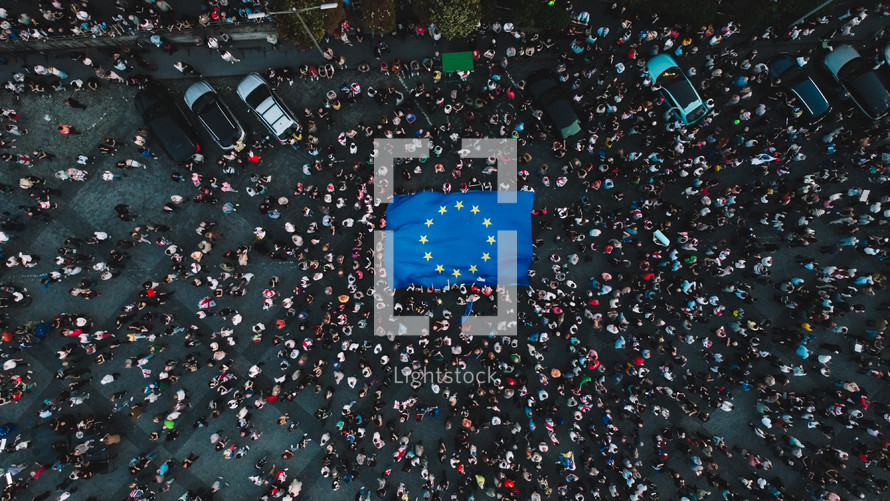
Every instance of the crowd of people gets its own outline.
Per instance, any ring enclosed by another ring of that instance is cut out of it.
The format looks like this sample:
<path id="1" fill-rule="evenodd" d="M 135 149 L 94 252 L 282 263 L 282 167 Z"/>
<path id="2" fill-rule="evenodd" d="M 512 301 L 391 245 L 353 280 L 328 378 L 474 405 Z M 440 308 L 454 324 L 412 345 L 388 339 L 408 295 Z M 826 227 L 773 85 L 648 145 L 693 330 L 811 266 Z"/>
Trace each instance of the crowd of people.
<path id="1" fill-rule="evenodd" d="M 614 28 L 579 21 L 553 36 L 523 33 L 509 23 L 482 24 L 473 35 L 488 47 L 476 54 L 475 71 L 447 83 L 431 72 L 413 74 L 407 86 L 347 83 L 299 113 L 303 128 L 286 141 L 305 161 L 301 172 L 284 175 L 270 163 L 273 141 L 260 134 L 213 160 L 199 154 L 157 183 L 175 183 L 175 193 L 158 208 L 118 204 L 112 209 L 127 231 L 86 229 L 61 241 L 55 256 L 39 256 L 21 236 L 36 224 L 68 218 L 58 194 L 77 187 L 50 179 L 128 184 L 127 171 L 161 163 L 147 131 L 100 139 L 63 171 L 51 145 L 31 144 L 22 120 L 34 129 L 40 120 L 4 108 L 0 147 L 7 162 L 3 197 L 26 192 L 31 202 L 4 211 L 0 241 L 9 277 L 25 266 L 43 275 L 20 286 L 60 288 L 83 300 L 82 313 L 58 312 L 53 319 L 30 318 L 28 308 L 5 310 L 0 395 L 0 411 L 22 408 L 37 393 L 27 360 L 52 343 L 62 390 L 46 397 L 33 419 L 59 435 L 32 466 L 15 459 L 32 445 L 27 429 L 8 440 L 6 499 L 71 498 L 94 475 L 128 475 L 129 499 L 152 499 L 169 490 L 184 500 L 210 499 L 234 482 L 255 484 L 255 499 L 300 499 L 307 479 L 290 474 L 302 457 L 322 457 L 304 470 L 361 499 L 470 499 L 487 495 L 508 499 L 878 499 L 888 494 L 890 406 L 877 397 L 890 376 L 882 351 L 890 303 L 883 300 L 888 242 L 886 122 L 866 122 L 845 96 L 831 97 L 837 111 L 817 125 L 800 120 L 792 97 L 768 77 L 763 39 L 811 40 L 798 63 L 818 58 L 820 29 L 829 48 L 869 16 L 887 16 L 883 5 L 816 19 L 784 32 L 749 33 L 731 21 L 722 27 L 665 26 L 612 5 Z M 397 294 L 396 312 L 432 316 L 431 328 L 418 337 L 374 336 L 373 230 L 385 226 L 385 214 L 374 206 L 373 158 L 375 138 L 429 138 L 435 147 L 428 160 L 396 160 L 397 193 L 493 189 L 498 161 L 455 159 L 463 138 L 517 137 L 520 189 L 534 191 L 532 287 L 519 289 L 517 335 L 467 336 L 452 311 L 472 301 L 476 313 L 497 310 L 493 289 L 469 283 L 438 292 L 414 286 Z M 42 9 L 51 26 L 73 23 L 83 32 L 181 27 L 226 19 L 224 2 L 212 2 L 199 20 L 174 20 L 170 4 L 158 0 L 101 20 L 85 1 Z M 101 92 L 107 80 L 140 85 L 146 81 L 137 67 L 108 65 L 80 52 L 71 59 L 96 69 L 96 79 L 70 81 L 63 69 L 35 67 L 16 72 L 5 88 L 21 100 L 48 87 L 64 89 L 67 107 L 85 109 L 71 94 L 85 86 Z M 712 111 L 692 127 L 677 121 L 646 76 L 646 60 L 661 52 L 673 54 L 702 90 Z M 569 90 L 585 128 L 581 134 L 562 140 L 509 70 L 527 65 L 550 68 Z M 199 450 L 166 456 L 163 445 L 189 434 L 204 435 L 221 458 L 254 462 L 252 471 L 189 489 L 173 483 L 178 471 L 215 460 Z M 137 283 L 112 322 L 90 309 L 108 283 L 126 277 Z M 43 23 L 2 11 L 7 38 L 40 38 L 55 33 Z M 168 256 L 169 269 L 151 277 L 133 270 L 134 256 Z M 411 376 L 451 371 L 489 375 L 461 385 Z M 113 410 L 99 416 L 81 406 L 101 387 L 108 387 Z M 236 236 L 226 218 L 237 212 L 264 223 Z M 265 75 L 284 91 L 301 72 L 276 67 Z M 124 438 L 144 451 L 127 462 L 112 453 Z M 82 132 L 75 126 L 56 123 L 63 142 Z M 379 42 L 345 37 L 382 57 Z M 722 433 L 710 428 L 719 413 L 742 414 L 724 421 Z M 201 214 L 193 228 L 169 214 Z M 125 421 L 152 422 L 147 436 Z M 293 266 L 265 278 L 276 261 Z M 183 74 L 200 76 L 188 62 L 179 62 Z M 351 76 L 361 83 L 367 64 Z M 125 387 L 140 380 L 141 395 Z M 748 421 L 749 431 L 727 430 Z"/>

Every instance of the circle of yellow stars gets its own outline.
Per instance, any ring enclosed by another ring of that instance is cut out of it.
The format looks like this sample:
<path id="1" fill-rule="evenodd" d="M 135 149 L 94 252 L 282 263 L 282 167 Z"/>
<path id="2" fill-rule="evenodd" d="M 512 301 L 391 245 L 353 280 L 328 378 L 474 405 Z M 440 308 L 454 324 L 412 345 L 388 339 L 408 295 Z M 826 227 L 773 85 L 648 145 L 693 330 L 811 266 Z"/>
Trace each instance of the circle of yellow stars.
<path id="1" fill-rule="evenodd" d="M 460 268 L 454 268 L 450 274 L 458 279 L 462 274 Z M 423 258 L 426 262 L 435 259 L 431 252 L 424 252 Z M 478 258 L 486 262 L 491 259 L 490 252 L 485 252 Z M 487 228 L 492 225 L 491 218 L 483 218 L 482 225 Z M 475 274 L 478 270 L 477 265 L 473 264 L 468 267 L 466 271 Z M 457 201 L 453 208 L 459 211 L 464 208 L 463 201 Z M 494 235 L 489 235 L 485 241 L 493 246 L 496 242 Z M 442 264 L 437 264 L 434 270 L 440 274 L 446 271 Z M 473 205 L 470 211 L 475 215 L 481 212 L 478 205 Z M 438 211 L 440 215 L 446 214 L 448 209 L 445 205 L 441 205 Z M 427 235 L 420 235 L 419 241 L 422 245 L 428 243 Z M 424 225 L 428 228 L 434 224 L 434 220 L 430 218 L 425 221 Z"/>

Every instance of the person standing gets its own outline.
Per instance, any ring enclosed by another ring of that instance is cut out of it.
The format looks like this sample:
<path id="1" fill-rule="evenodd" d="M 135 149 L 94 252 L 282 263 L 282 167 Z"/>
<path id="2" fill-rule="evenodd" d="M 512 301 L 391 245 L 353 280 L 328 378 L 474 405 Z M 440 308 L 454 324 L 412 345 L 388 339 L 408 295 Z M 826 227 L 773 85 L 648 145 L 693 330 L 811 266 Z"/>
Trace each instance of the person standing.
<path id="1" fill-rule="evenodd" d="M 186 63 L 178 61 L 173 64 L 174 68 L 184 74 L 188 74 L 196 76 L 199 78 L 202 78 L 202 74 L 199 72 L 192 66 Z"/>
<path id="2" fill-rule="evenodd" d="M 224 60 L 233 64 L 241 61 L 237 58 L 227 50 L 223 50 L 220 54 L 221 56 Z"/>

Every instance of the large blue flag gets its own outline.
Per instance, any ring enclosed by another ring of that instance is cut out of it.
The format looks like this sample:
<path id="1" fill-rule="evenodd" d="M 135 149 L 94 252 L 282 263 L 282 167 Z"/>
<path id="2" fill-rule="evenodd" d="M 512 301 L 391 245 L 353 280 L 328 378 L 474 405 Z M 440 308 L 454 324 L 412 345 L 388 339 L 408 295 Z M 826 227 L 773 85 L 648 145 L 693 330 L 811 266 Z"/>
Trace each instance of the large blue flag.
<path id="1" fill-rule="evenodd" d="M 388 208 L 386 218 L 386 229 L 394 232 L 394 243 L 386 243 L 393 256 L 392 268 L 389 272 L 389 282 L 392 287 L 399 288 L 412 284 L 440 288 L 455 284 L 479 282 L 486 285 L 528 285 L 528 271 L 532 259 L 531 218 L 534 196 L 533 192 L 518 191 L 515 204 L 498 204 L 498 191 L 472 191 L 465 193 L 447 194 L 432 192 L 423 192 L 413 195 L 396 196 Z M 515 230 L 515 245 L 498 252 L 498 230 Z M 513 278 L 498 279 L 498 263 L 516 270 Z"/>

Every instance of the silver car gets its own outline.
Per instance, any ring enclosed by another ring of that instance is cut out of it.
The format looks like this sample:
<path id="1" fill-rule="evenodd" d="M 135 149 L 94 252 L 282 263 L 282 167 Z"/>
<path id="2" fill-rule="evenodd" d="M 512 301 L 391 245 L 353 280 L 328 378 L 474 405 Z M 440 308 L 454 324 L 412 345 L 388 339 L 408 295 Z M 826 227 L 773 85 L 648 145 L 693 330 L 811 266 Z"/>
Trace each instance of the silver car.
<path id="1" fill-rule="evenodd" d="M 856 49 L 849 45 L 840 45 L 826 55 L 824 62 L 825 66 L 834 77 L 850 94 L 853 100 L 866 115 L 873 120 L 878 120 L 887 115 L 890 109 L 890 70 L 881 67 L 875 68 L 872 61 L 862 57 Z"/>
<path id="2" fill-rule="evenodd" d="M 207 82 L 199 81 L 190 86 L 185 92 L 184 99 L 190 110 L 195 113 L 198 119 L 214 140 L 222 149 L 229 150 L 234 148 L 236 144 L 244 140 L 246 132 L 213 88 Z"/>
<path id="3" fill-rule="evenodd" d="M 294 117 L 294 115 L 274 92 L 262 76 L 256 73 L 250 73 L 238 84 L 237 93 L 249 108 L 256 113 L 259 118 L 269 130 L 273 136 L 277 138 L 280 143 L 285 144 L 290 135 L 299 132 L 301 125 Z"/>

